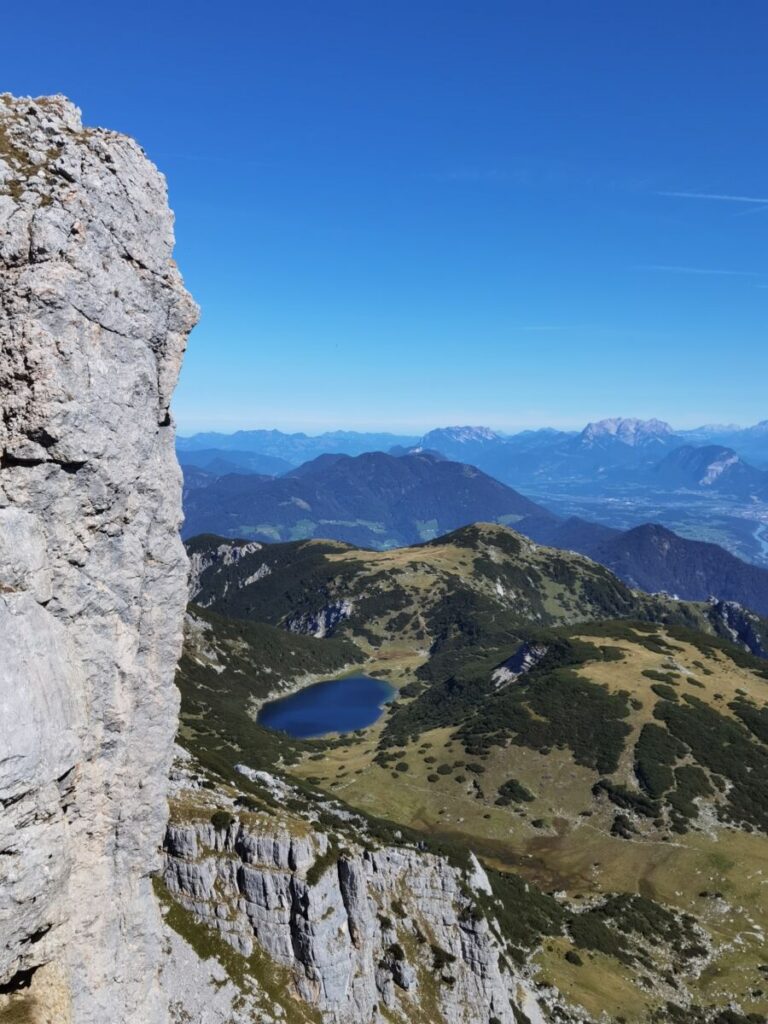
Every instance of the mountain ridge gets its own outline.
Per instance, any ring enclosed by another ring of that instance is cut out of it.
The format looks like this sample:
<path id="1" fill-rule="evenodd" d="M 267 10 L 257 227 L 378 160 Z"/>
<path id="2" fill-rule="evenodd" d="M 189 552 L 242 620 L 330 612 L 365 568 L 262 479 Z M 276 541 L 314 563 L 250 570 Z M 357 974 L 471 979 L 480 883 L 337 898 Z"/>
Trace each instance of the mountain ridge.
<path id="1" fill-rule="evenodd" d="M 666 445 L 675 434 L 673 428 L 667 423 L 658 419 L 642 420 L 635 418 L 616 417 L 588 423 L 579 437 L 579 443 L 589 446 L 605 440 L 618 441 L 631 447 L 640 447 L 652 444 Z"/>
<path id="2" fill-rule="evenodd" d="M 356 544 L 381 548 L 428 539 L 479 519 L 498 518 L 549 517 L 547 510 L 472 466 L 423 453 L 393 456 L 380 451 L 354 456 L 327 453 L 273 480 L 230 475 L 186 493 L 185 538 L 205 531 L 272 541 L 326 536 Z"/>
<path id="3" fill-rule="evenodd" d="M 223 533 L 231 537 L 243 536 L 267 542 L 316 536 L 376 549 L 392 548 L 433 538 L 476 521 L 496 521 L 512 526 L 538 542 L 583 553 L 615 571 L 623 579 L 649 592 L 662 591 L 694 600 L 718 599 L 735 601 L 761 613 L 768 613 L 768 570 L 747 564 L 718 546 L 684 538 L 660 525 L 646 524 L 624 531 L 573 517 L 564 520 L 473 467 L 420 452 L 397 456 L 376 452 L 354 457 L 328 453 L 275 479 L 235 475 L 212 480 L 206 477 L 185 489 L 185 538 L 200 533 Z M 666 542 L 669 557 L 660 558 L 660 548 Z"/>
<path id="4" fill-rule="evenodd" d="M 371 450 L 387 450 L 392 446 L 440 448 L 434 441 L 461 444 L 509 445 L 511 450 L 523 451 L 532 444 L 536 447 L 565 440 L 589 441 L 598 438 L 611 438 L 630 447 L 643 447 L 644 442 L 676 441 L 680 444 L 718 444 L 735 449 L 745 461 L 756 461 L 759 468 L 768 469 L 768 419 L 747 427 L 735 426 L 706 425 L 696 428 L 674 428 L 664 420 L 620 416 L 588 422 L 580 431 L 548 427 L 529 428 L 509 433 L 494 430 L 487 426 L 456 425 L 435 428 L 422 435 L 338 430 L 318 434 L 288 433 L 274 429 L 241 430 L 233 433 L 205 432 L 177 437 L 177 448 L 182 453 L 200 449 L 241 450 L 292 460 L 297 464 L 325 452 L 359 454 Z"/>
<path id="5" fill-rule="evenodd" d="M 385 584 L 393 607 L 405 601 L 404 594 L 416 594 L 436 610 L 435 628 L 440 632 L 443 620 L 460 622 L 465 604 L 460 585 L 466 584 L 466 601 L 493 621 L 492 608 L 503 610 L 511 622 L 539 622 L 552 625 L 612 617 L 645 618 L 691 626 L 728 637 L 729 632 L 707 602 L 685 602 L 664 594 L 651 594 L 629 587 L 613 571 L 585 555 L 541 545 L 504 524 L 472 523 L 437 538 L 403 548 L 379 551 L 360 549 L 343 542 L 312 539 L 272 544 L 205 534 L 185 542 L 193 564 L 192 601 L 228 617 L 252 619 L 320 636 L 350 636 L 361 625 L 360 639 L 370 640 L 369 622 L 379 607 L 376 595 Z M 426 584 L 421 572 L 413 578 L 411 566 L 433 563 L 435 579 Z M 333 612 L 331 629 L 318 625 L 328 609 Z M 432 656 L 437 651 L 433 634 L 428 648 Z M 758 626 L 768 637 L 768 620 Z M 416 634 L 425 626 L 412 624 Z"/>

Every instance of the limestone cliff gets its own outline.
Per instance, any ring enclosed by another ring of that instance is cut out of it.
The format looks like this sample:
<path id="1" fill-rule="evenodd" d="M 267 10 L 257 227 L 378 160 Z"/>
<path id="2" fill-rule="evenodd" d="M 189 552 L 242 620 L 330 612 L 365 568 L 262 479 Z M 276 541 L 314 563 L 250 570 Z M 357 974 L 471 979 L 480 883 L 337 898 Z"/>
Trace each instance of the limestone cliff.
<path id="1" fill-rule="evenodd" d="M 178 535 L 181 492 L 168 407 L 188 334 L 198 317 L 173 261 L 173 223 L 163 178 L 134 141 L 109 131 L 82 127 L 79 111 L 63 98 L 21 99 L 0 96 L 0 675 L 0 1004 L 24 1002 L 30 1020 L 151 1023 L 165 1019 L 164 1001 L 156 978 L 161 924 L 149 885 L 166 819 L 166 779 L 178 708 L 172 675 L 179 652 L 186 591 L 186 560 Z"/>
<path id="2" fill-rule="evenodd" d="M 177 981 L 205 971 L 205 964 L 180 965 L 178 935 L 172 945 L 163 980 L 171 995 L 171 1021 L 221 1022 L 372 1024 L 391 1019 L 423 1024 L 513 1024 L 526 1019 L 544 1022 L 534 998 L 532 982 L 510 966 L 493 917 L 478 912 L 477 894 L 493 894 L 487 875 L 473 857 L 465 873 L 441 857 L 406 844 L 381 844 L 370 836 L 353 838 L 346 826 L 356 817 L 330 804 L 296 813 L 298 792 L 277 777 L 241 766 L 241 772 L 270 791 L 277 804 L 271 809 L 258 809 L 253 800 L 232 797 L 236 789 L 223 785 L 211 789 L 185 767 L 176 765 L 171 820 L 165 838 L 164 900 L 173 929 L 227 968 L 227 977 L 237 983 L 224 1010 L 214 1007 L 211 989 L 222 1002 L 221 983 L 192 988 Z"/>

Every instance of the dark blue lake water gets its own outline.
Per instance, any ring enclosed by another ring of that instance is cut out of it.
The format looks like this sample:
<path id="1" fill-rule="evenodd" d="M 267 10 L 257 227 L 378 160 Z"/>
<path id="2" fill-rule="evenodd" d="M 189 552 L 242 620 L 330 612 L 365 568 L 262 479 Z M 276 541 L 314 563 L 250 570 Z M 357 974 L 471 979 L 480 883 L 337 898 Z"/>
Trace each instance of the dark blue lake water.
<path id="1" fill-rule="evenodd" d="M 342 679 L 325 681 L 307 687 L 293 694 L 267 703 L 259 711 L 258 722 L 268 728 L 285 732 L 297 738 L 315 738 L 334 732 L 345 733 L 370 726 L 380 717 L 384 706 L 395 694 L 395 689 L 387 683 L 367 676 L 355 676 Z"/>

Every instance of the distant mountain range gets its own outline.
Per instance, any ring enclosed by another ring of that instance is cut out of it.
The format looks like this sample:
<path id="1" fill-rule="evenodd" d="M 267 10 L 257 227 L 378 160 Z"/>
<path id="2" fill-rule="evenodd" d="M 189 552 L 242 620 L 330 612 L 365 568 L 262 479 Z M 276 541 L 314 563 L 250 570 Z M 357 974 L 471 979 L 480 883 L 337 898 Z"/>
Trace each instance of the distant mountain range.
<path id="1" fill-rule="evenodd" d="M 188 467 L 196 467 L 216 475 L 222 475 L 232 473 L 252 473 L 270 476 L 278 476 L 290 471 L 294 467 L 293 463 L 285 459 L 255 451 L 243 451 L 236 449 L 196 449 L 180 449 L 177 454 L 181 465 L 186 471 Z"/>
<path id="2" fill-rule="evenodd" d="M 378 450 L 394 456 L 423 453 L 472 466 L 567 520 L 575 517 L 624 531 L 649 522 L 659 523 L 683 537 L 720 544 L 738 558 L 768 568 L 768 468 L 768 434 L 768 420 L 746 429 L 715 425 L 682 432 L 657 419 L 614 418 L 590 423 L 580 432 L 544 428 L 505 436 L 482 425 L 437 428 L 418 438 L 385 433 L 328 432 L 315 437 L 272 430 L 242 431 L 231 435 L 203 434 L 178 439 L 179 457 L 185 471 L 187 506 L 191 522 L 207 522 L 218 496 L 227 486 L 237 491 L 236 503 L 226 524 L 214 519 L 214 529 L 247 527 L 270 539 L 328 534 L 332 522 L 351 543 L 376 546 L 412 543 L 448 526 L 422 502 L 428 513 L 411 516 L 410 525 L 390 517 L 387 507 L 354 515 L 334 507 L 333 495 L 289 495 L 279 499 L 290 504 L 257 519 L 246 513 L 250 489 L 262 493 L 268 488 L 258 482 L 218 484 L 203 501 L 192 492 L 230 473 L 280 477 L 324 454 L 356 456 Z M 490 502 L 484 518 L 508 515 Z M 311 514 L 294 502 L 293 498 L 313 505 Z M 286 484 L 270 488 L 278 496 Z M 450 518 L 450 526 L 465 520 Z"/>
<path id="3" fill-rule="evenodd" d="M 510 485 L 540 490 L 547 486 L 570 485 L 585 493 L 601 493 L 607 489 L 634 486 L 661 490 L 680 489 L 714 490 L 740 498 L 748 496 L 768 497 L 768 473 L 746 463 L 735 448 L 705 443 L 702 435 L 696 445 L 660 420 L 612 419 L 588 424 L 580 434 L 545 430 L 504 437 L 484 428 L 453 427 L 430 431 L 417 445 L 437 451 L 453 459 L 468 461 Z M 762 461 L 768 466 L 768 431 L 746 432 L 752 440 L 752 448 L 757 447 L 756 437 L 763 438 Z M 733 432 L 734 446 L 739 440 L 739 433 Z"/>
<path id="4" fill-rule="evenodd" d="M 388 433 L 372 433 L 348 431 L 332 431 L 313 436 L 302 433 L 284 433 L 278 430 L 244 430 L 229 434 L 212 432 L 177 438 L 177 449 L 181 463 L 191 462 L 191 453 L 210 452 L 230 456 L 235 452 L 263 455 L 281 460 L 291 466 L 296 466 L 324 454 L 333 453 L 356 455 L 371 451 L 386 450 L 396 445 L 410 447 L 418 443 L 419 436 L 405 436 Z"/>
<path id="5" fill-rule="evenodd" d="M 768 468 L 768 419 L 750 428 L 704 427 L 691 431 L 677 431 L 659 419 L 614 418 L 590 423 L 579 433 L 551 429 L 529 430 L 508 436 L 499 434 L 486 427 L 458 426 L 435 429 L 420 438 L 387 433 L 329 432 L 315 436 L 288 434 L 275 430 L 240 431 L 231 435 L 208 433 L 177 439 L 179 458 L 183 465 L 196 465 L 217 472 L 229 471 L 270 473 L 274 476 L 323 454 L 357 455 L 373 451 L 390 451 L 396 454 L 424 450 L 437 452 L 454 461 L 471 464 L 513 487 L 567 483 L 595 493 L 610 486 L 640 483 L 647 487 L 708 487 L 706 464 L 695 477 L 695 467 L 682 464 L 669 463 L 659 475 L 653 472 L 671 452 L 685 448 L 708 453 L 696 456 L 715 465 L 722 460 L 740 459 L 746 469 L 728 473 L 716 488 L 725 493 L 724 484 L 740 477 L 734 493 L 741 495 L 747 486 L 768 494 L 768 476 L 756 475 Z"/>
<path id="6" fill-rule="evenodd" d="M 631 448 L 666 447 L 675 442 L 675 433 L 672 427 L 664 421 L 653 419 L 645 421 L 632 418 L 612 418 L 588 424 L 579 437 L 579 443 L 584 447 L 606 447 L 618 442 Z"/>
<path id="7" fill-rule="evenodd" d="M 762 469 L 768 469 L 768 419 L 761 421 L 753 426 L 744 428 L 737 426 L 708 425 L 689 431 L 678 431 L 678 436 L 695 445 L 708 444 L 717 444 L 735 449 L 744 460 Z"/>
<path id="8" fill-rule="evenodd" d="M 661 592 L 691 600 L 718 599 L 737 602 L 768 615 L 768 571 L 745 563 L 718 546 L 684 538 L 661 526 L 646 524 L 624 532 L 577 518 L 563 519 L 476 468 L 423 452 L 398 456 L 378 452 L 358 456 L 324 455 L 278 478 L 238 474 L 217 477 L 195 468 L 185 487 L 185 538 L 209 532 L 232 538 L 278 541 L 325 538 L 381 550 L 427 541 L 472 522 L 492 522 L 510 525 L 539 543 L 581 553 L 606 566 L 627 583 L 649 592 Z"/>
<path id="9" fill-rule="evenodd" d="M 582 468 L 605 467 L 606 459 L 608 464 L 646 461 L 682 443 L 670 426 L 662 421 L 616 418 L 590 423 L 579 433 L 548 429 L 524 432 L 509 436 L 503 436 L 483 427 L 449 427 L 430 431 L 418 443 L 454 458 L 470 458 L 478 464 L 491 460 L 498 471 L 509 473 L 531 472 L 546 466 L 556 466 L 563 458 Z"/>
<path id="10" fill-rule="evenodd" d="M 207 533 L 272 541 L 328 537 L 363 547 L 385 549 L 429 540 L 479 519 L 509 524 L 526 517 L 537 520 L 551 517 L 547 510 L 472 466 L 424 453 L 395 456 L 376 451 L 357 456 L 323 455 L 276 479 L 251 475 L 227 475 L 215 479 L 197 474 L 194 482 L 186 487 L 184 537 Z"/>

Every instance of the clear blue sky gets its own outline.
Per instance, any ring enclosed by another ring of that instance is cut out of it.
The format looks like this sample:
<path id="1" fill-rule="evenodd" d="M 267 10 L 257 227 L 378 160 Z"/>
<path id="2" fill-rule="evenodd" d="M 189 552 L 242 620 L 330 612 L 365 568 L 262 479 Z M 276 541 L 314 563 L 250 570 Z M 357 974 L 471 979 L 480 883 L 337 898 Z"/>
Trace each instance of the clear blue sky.
<path id="1" fill-rule="evenodd" d="M 177 219 L 178 261 L 204 315 L 192 338 L 174 408 L 182 431 L 264 426 L 316 430 L 334 426 L 415 430 L 451 423 L 486 423 L 501 429 L 543 424 L 574 426 L 607 415 L 661 416 L 680 426 L 709 421 L 751 422 L 768 416 L 768 135 L 764 127 L 768 85 L 768 4 L 761 0 L 646 0 L 640 2 L 431 0 L 293 0 L 106 4 L 46 1 L 3 8 L 2 87 L 19 94 L 65 92 L 83 108 L 85 121 L 134 134 L 167 175 Z"/>

